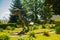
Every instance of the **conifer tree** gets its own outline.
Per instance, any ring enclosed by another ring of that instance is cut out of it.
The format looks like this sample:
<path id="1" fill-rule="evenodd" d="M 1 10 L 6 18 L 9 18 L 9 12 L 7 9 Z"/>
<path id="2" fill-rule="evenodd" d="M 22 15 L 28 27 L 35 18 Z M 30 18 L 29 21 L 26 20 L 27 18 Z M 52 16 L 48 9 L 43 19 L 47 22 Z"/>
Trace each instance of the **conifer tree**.
<path id="1" fill-rule="evenodd" d="M 14 12 L 16 8 L 20 9 L 21 13 L 23 18 L 26 16 L 21 4 L 21 0 L 12 0 L 11 6 L 9 7 L 11 7 L 10 10 L 11 14 L 10 17 L 10 21 L 13 22 L 18 22 L 16 21 L 20 19 L 18 17 L 15 13 L 14 15 Z"/>

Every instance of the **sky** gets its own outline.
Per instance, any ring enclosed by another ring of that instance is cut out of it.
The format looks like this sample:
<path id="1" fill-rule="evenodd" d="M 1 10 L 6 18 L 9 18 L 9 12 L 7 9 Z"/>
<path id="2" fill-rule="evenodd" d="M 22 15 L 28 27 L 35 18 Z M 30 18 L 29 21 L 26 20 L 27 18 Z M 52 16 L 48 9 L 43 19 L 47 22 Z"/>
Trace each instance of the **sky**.
<path id="1" fill-rule="evenodd" d="M 10 5 L 11 1 L 12 0 L 0 0 L 0 20 L 4 20 L 4 18 L 7 19 L 9 19 L 9 14 L 10 14 L 9 10 L 11 3 Z"/>

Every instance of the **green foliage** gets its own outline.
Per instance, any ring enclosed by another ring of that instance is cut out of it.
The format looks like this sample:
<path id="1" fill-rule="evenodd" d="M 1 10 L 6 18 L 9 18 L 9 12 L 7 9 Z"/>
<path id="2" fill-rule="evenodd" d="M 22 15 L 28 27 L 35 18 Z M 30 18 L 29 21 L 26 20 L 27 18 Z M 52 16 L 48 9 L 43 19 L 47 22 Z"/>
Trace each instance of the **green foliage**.
<path id="1" fill-rule="evenodd" d="M 4 34 L 5 35 L 0 35 L 0 40 L 10 40 L 10 37 Z"/>
<path id="2" fill-rule="evenodd" d="M 14 28 L 16 27 L 12 27 L 12 30 L 16 29 Z"/>
<path id="3" fill-rule="evenodd" d="M 57 34 L 60 34 L 60 25 L 56 25 L 55 30 Z"/>
<path id="4" fill-rule="evenodd" d="M 54 20 L 50 20 L 49 22 L 50 24 L 54 24 Z"/>
<path id="5" fill-rule="evenodd" d="M 33 30 L 39 29 L 38 28 L 38 26 L 34 25 L 33 24 L 33 28 L 32 26 Z"/>
<path id="6" fill-rule="evenodd" d="M 52 15 L 51 8 L 49 8 L 49 6 L 42 5 L 42 7 L 40 11 L 41 18 L 47 21 L 49 21 L 53 14 Z"/>
<path id="7" fill-rule="evenodd" d="M 11 24 L 13 23 L 10 23 L 6 24 L 0 24 L 0 28 L 5 29 L 9 26 L 12 27 L 17 27 L 15 23 Z"/>
<path id="8" fill-rule="evenodd" d="M 32 31 L 32 26 L 29 26 L 29 31 Z"/>
<path id="9" fill-rule="evenodd" d="M 38 29 L 38 26 L 34 25 L 32 26 L 28 26 L 29 31 L 32 31 Z"/>
<path id="10" fill-rule="evenodd" d="M 14 12 L 15 7 L 16 8 L 20 8 L 18 9 L 22 10 L 22 6 L 20 2 L 20 0 L 16 0 L 12 1 L 10 8 L 11 6 L 10 11 L 13 15 Z"/>
<path id="11" fill-rule="evenodd" d="M 7 25 L 6 29 L 10 30 L 14 30 L 17 26 L 16 23 L 11 23 L 7 24 Z"/>
<path id="12" fill-rule="evenodd" d="M 6 27 L 6 25 L 2 24 L 0 24 L 0 28 L 1 28 L 5 29 Z"/>
<path id="13" fill-rule="evenodd" d="M 9 23 L 5 25 L 8 25 L 6 26 L 17 27 L 16 24 L 17 23 Z"/>
<path id="14" fill-rule="evenodd" d="M 42 35 L 49 36 L 50 36 L 48 32 L 44 32 L 44 34 Z"/>
<path id="15" fill-rule="evenodd" d="M 7 28 L 5 29 L 10 30 L 14 30 L 15 28 L 16 27 L 7 26 Z"/>
<path id="16" fill-rule="evenodd" d="M 56 24 L 55 27 L 60 26 L 60 24 Z"/>
<path id="17" fill-rule="evenodd" d="M 31 37 L 35 38 L 35 33 L 33 32 L 32 31 L 29 35 L 29 37 Z"/>
<path id="18" fill-rule="evenodd" d="M 36 39 L 32 37 L 28 37 L 29 39 L 30 40 L 34 40 Z"/>
<path id="19" fill-rule="evenodd" d="M 44 23 L 43 25 L 42 23 L 42 28 L 46 28 Z"/>
<path id="20" fill-rule="evenodd" d="M 7 26 L 6 30 L 7 29 L 8 30 L 12 30 L 12 27 L 11 26 Z"/>
<path id="21" fill-rule="evenodd" d="M 41 4 L 41 0 L 22 0 L 22 4 L 24 9 L 27 13 L 27 16 L 28 20 L 32 21 L 36 22 L 38 20 L 38 16 L 37 15 L 41 13 L 39 13 L 41 6 L 40 8 Z M 30 19 L 31 19 L 32 20 L 30 20 Z"/>
<path id="22" fill-rule="evenodd" d="M 50 0 L 45 0 L 45 5 L 47 5 L 52 6 L 50 7 L 54 10 L 53 11 L 56 15 L 60 15 L 60 10 L 59 12 L 60 8 L 60 0 L 52 0 L 48 1 Z"/>
<path id="23" fill-rule="evenodd" d="M 0 28 L 0 32 L 3 32 L 3 30 L 4 29 Z"/>
<path id="24" fill-rule="evenodd" d="M 38 23 L 39 19 L 38 21 L 38 15 L 41 16 L 42 19 L 46 20 L 50 20 L 50 19 L 52 16 L 51 8 L 49 6 L 45 6 L 44 2 L 41 2 L 41 0 L 27 0 L 29 1 L 25 0 L 22 0 L 22 4 L 24 9 L 26 10 L 27 14 L 28 21 L 30 18 L 32 22 L 33 21 L 36 23 Z"/>
<path id="25" fill-rule="evenodd" d="M 24 40 L 24 38 L 20 38 L 17 40 Z"/>
<path id="26" fill-rule="evenodd" d="M 14 14 L 14 9 L 19 8 L 21 10 L 21 13 L 22 15 L 21 16 L 23 16 L 23 18 L 25 18 L 26 20 L 35 22 L 35 23 L 37 22 L 37 23 L 40 22 L 38 21 L 38 15 L 41 16 L 42 19 L 44 19 L 44 20 L 50 20 L 51 17 L 52 17 L 52 12 L 51 11 L 52 9 L 48 6 L 45 5 L 44 2 L 41 2 L 41 0 L 22 0 L 21 1 L 19 0 L 17 1 L 17 0 L 12 1 L 11 8 L 10 11 L 11 13 Z M 17 21 L 20 18 L 16 17 L 16 15 L 14 17 L 11 16 L 11 19 L 9 20 L 14 21 L 14 20 Z M 23 11 L 24 8 L 24 11 Z M 15 17 L 16 17 L 16 18 Z M 15 19 L 16 19 L 16 20 Z M 21 20 L 21 19 L 20 19 Z"/>
<path id="27" fill-rule="evenodd" d="M 36 37 L 34 32 L 30 32 L 28 36 L 29 37 L 24 37 L 17 39 L 20 40 L 35 40 Z"/>
<path id="28" fill-rule="evenodd" d="M 0 19 L 0 23 L 1 25 L 1 21 Z"/>
<path id="29" fill-rule="evenodd" d="M 23 9 L 21 4 L 21 0 L 13 0 L 15 1 L 12 0 L 11 6 L 9 7 L 11 7 L 10 10 L 10 11 L 12 15 L 10 15 L 10 22 L 17 22 L 18 19 L 19 21 L 18 14 L 14 13 L 14 12 L 17 7 L 20 11 L 22 15 L 21 16 L 25 17 L 26 14 L 25 13 Z"/>

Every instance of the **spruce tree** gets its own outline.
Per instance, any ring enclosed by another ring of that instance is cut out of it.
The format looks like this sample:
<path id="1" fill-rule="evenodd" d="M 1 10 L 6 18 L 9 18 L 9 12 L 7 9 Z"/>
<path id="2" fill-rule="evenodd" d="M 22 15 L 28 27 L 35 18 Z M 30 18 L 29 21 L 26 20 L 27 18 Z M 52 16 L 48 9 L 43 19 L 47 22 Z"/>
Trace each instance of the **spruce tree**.
<path id="1" fill-rule="evenodd" d="M 16 8 L 20 9 L 23 19 L 26 15 L 25 16 L 25 12 L 22 7 L 21 1 L 19 0 L 12 0 L 11 6 L 9 7 L 11 7 L 10 10 L 11 13 L 10 18 L 10 22 L 17 22 L 17 20 L 19 20 L 18 16 L 14 14 L 14 12 Z"/>
<path id="2" fill-rule="evenodd" d="M 10 17 L 10 22 L 15 22 L 16 23 L 18 19 L 19 21 L 18 20 L 19 24 L 21 23 L 23 29 L 22 30 L 19 34 L 18 32 L 19 36 L 20 34 L 24 34 L 26 32 L 25 27 L 27 26 L 26 23 L 27 23 L 26 20 L 26 14 L 22 7 L 21 1 L 19 0 L 13 0 L 15 1 L 12 0 L 11 6 L 9 7 L 11 7 L 10 10 L 10 11 L 12 15 Z M 19 12 L 16 12 L 17 11 Z"/>

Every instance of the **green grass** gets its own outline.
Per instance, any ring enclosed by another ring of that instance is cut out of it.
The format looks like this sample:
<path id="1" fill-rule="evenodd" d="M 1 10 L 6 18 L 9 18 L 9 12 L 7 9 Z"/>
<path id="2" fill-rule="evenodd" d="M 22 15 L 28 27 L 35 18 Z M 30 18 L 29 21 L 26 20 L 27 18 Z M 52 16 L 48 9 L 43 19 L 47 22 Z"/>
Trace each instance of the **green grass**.
<path id="1" fill-rule="evenodd" d="M 36 34 L 36 38 L 33 39 L 36 40 L 60 40 L 60 35 L 58 35 L 54 33 L 55 34 L 48 34 L 51 36 L 48 37 L 41 34 Z M 23 40 L 28 40 L 28 37 L 29 35 L 26 36 L 21 38 L 25 39 Z"/>
<path id="2" fill-rule="evenodd" d="M 42 34 L 44 33 L 40 34 L 35 34 L 36 37 L 35 38 L 31 37 L 29 37 L 30 33 L 33 32 L 35 33 L 40 32 L 47 32 L 51 29 L 47 28 L 43 29 L 41 25 L 35 27 L 38 27 L 38 29 L 30 31 L 27 33 L 26 34 L 28 35 L 18 36 L 20 35 L 12 37 L 10 34 L 10 32 L 19 32 L 23 29 L 21 28 L 15 28 L 15 30 L 11 31 L 13 30 L 5 30 L 2 32 L 0 32 L 0 35 L 5 34 L 9 36 L 10 36 L 10 40 L 17 40 L 21 38 L 25 40 L 30 40 L 28 39 L 33 40 L 31 39 L 36 40 L 60 40 L 60 35 L 55 33 L 56 32 L 50 33 L 48 34 L 51 36 L 46 36 Z M 48 24 L 47 26 L 49 26 Z M 8 32 L 9 32 L 9 33 L 8 34 Z"/>

